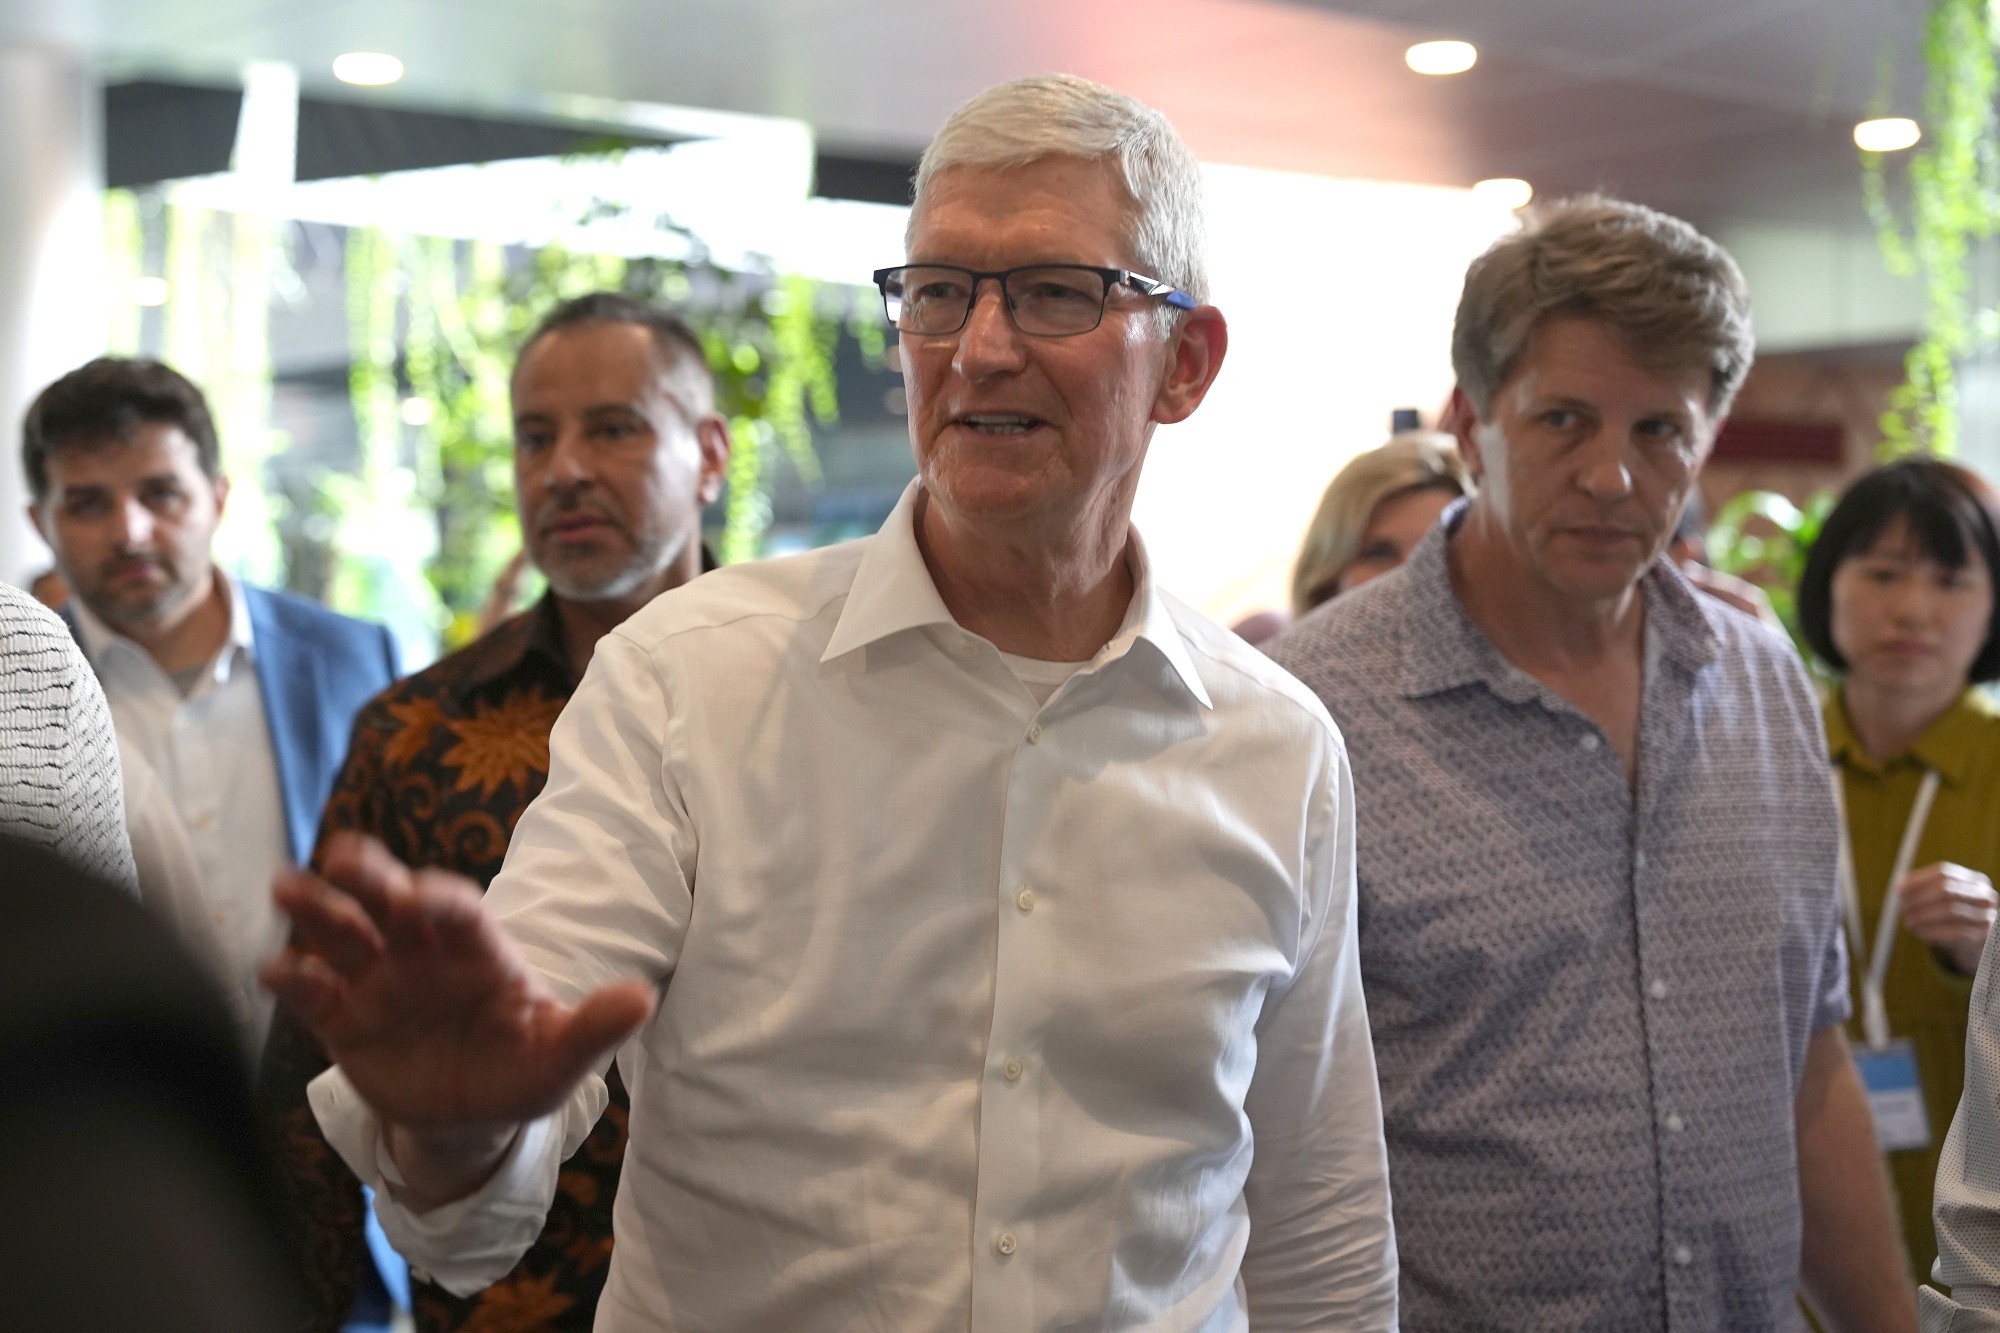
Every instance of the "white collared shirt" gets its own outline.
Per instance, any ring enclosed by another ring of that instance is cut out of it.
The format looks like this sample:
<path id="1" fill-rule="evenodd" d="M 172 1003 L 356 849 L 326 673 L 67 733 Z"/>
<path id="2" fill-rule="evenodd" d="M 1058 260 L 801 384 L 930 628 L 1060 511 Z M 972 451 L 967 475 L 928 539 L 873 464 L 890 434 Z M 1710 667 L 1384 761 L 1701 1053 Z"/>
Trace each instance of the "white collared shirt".
<path id="1" fill-rule="evenodd" d="M 604 639 L 552 737 L 549 786 L 523 816 L 486 903 L 552 988 L 570 1000 L 619 977 L 651 977 L 664 989 L 660 1010 L 618 1056 L 633 1104 L 599 1333 L 645 1330 L 1237 1330 L 1394 1328 L 1396 1269 L 1374 1068 L 1356 961 L 1351 792 L 1342 742 L 1316 700 L 1251 647 L 1153 589 L 1136 535 L 1130 548 L 1137 591 L 1118 635 L 1040 707 L 990 643 L 957 627 L 935 590 L 913 536 L 914 484 L 877 537 L 785 560 L 732 567 L 663 596 Z M 604 1104 L 603 1082 L 590 1078 L 558 1113 L 529 1127 L 492 1181 L 469 1199 L 420 1215 L 382 1199 L 384 1228 L 403 1253 L 449 1289 L 469 1293 L 505 1274 L 541 1229 L 563 1154 L 574 1150 Z M 310 1097 L 328 1138 L 366 1181 L 395 1183 L 373 1118 L 337 1068 L 316 1079 Z"/>
<path id="2" fill-rule="evenodd" d="M 259 1049 L 272 1012 L 272 1000 L 256 981 L 256 968 L 284 942 L 286 926 L 270 899 L 273 875 L 291 861 L 279 776 L 263 697 L 254 666 L 255 643 L 245 601 L 219 569 L 215 576 L 231 608 L 229 638 L 187 697 L 142 646 L 109 628 L 77 598 L 73 603 L 86 651 L 104 689 L 123 749 L 140 753 L 169 800 L 200 875 L 203 905 L 214 925 L 210 940 L 189 939 L 197 954 L 221 959 L 223 989 L 237 1001 L 253 1049 Z M 160 905 L 172 918 L 197 909 L 180 902 Z"/>

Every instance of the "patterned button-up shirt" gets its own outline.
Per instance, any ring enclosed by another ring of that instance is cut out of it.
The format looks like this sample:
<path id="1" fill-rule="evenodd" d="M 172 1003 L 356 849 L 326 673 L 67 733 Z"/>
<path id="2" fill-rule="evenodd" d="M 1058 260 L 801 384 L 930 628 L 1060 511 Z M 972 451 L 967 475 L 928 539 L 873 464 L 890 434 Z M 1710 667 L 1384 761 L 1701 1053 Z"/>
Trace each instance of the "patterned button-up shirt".
<path id="1" fill-rule="evenodd" d="M 1462 507 L 1430 533 L 1405 567 L 1331 603 L 1273 645 L 1272 655 L 1316 690 L 1346 736 L 1355 773 L 1361 958 L 1381 1077 L 1406 1330 L 1701 1330 L 1783 1329 L 1793 1323 L 1801 1229 L 1793 1103 L 1812 1034 L 1847 1015 L 1845 960 L 1835 876 L 1836 826 L 1817 703 L 1794 653 L 1751 620 L 1698 595 L 1664 562 L 1643 577 L 1646 653 L 1635 787 L 1603 732 L 1567 701 L 1507 661 L 1465 613 L 1450 587 L 1446 545 Z"/>
<path id="2" fill-rule="evenodd" d="M 547 782 L 550 729 L 576 687 L 553 602 L 547 597 L 539 606 L 381 694 L 358 714 L 350 751 L 324 817 L 320 842 L 334 829 L 371 833 L 408 865 L 442 867 L 487 885 L 502 865 L 515 822 Z M 414 1320 L 421 1333 L 590 1329 L 613 1245 L 611 1208 L 625 1148 L 628 1101 L 613 1073 L 610 1105 L 580 1151 L 565 1165 L 542 1236 L 508 1275 L 465 1299 L 413 1272 Z M 351 1306 L 364 1243 L 361 1184 L 327 1145 L 307 1105 L 305 1086 L 328 1065 L 322 1049 L 300 1025 L 281 1012 L 267 1048 L 259 1093 L 279 1136 L 284 1174 L 300 1215 L 314 1330 L 335 1331 Z"/>

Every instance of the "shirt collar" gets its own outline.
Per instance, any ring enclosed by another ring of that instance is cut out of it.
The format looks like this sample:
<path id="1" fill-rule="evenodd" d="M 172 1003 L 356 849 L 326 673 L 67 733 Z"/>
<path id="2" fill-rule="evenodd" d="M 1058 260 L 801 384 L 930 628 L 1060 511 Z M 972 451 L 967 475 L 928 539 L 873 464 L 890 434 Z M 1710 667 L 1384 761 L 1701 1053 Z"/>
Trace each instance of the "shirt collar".
<path id="1" fill-rule="evenodd" d="M 913 479 L 862 557 L 846 601 L 821 661 L 826 663 L 893 634 L 929 626 L 957 626 L 936 588 L 915 537 L 916 507 L 923 483 Z M 1205 707 L 1213 706 L 1166 602 L 1154 583 L 1144 545 L 1135 529 L 1129 531 L 1127 555 L 1135 589 L 1123 623 L 1095 660 L 1102 664 L 1123 655 L 1137 643 L 1147 643 L 1164 660 L 1191 695 Z"/>
<path id="2" fill-rule="evenodd" d="M 246 600 L 228 575 L 218 567 L 214 571 L 215 582 L 230 606 L 229 632 L 222 651 L 218 652 L 214 665 L 217 681 L 227 680 L 235 654 L 228 649 L 240 649 L 246 660 L 255 660 L 254 632 Z M 150 663 L 151 657 L 142 646 L 113 629 L 94 614 L 81 597 L 72 597 L 71 602 L 82 646 L 88 660 L 98 665 L 106 652 L 113 649 L 134 654 Z"/>
<path id="3" fill-rule="evenodd" d="M 1471 500 L 1463 498 L 1450 506 L 1413 552 L 1401 571 L 1402 633 L 1399 661 L 1399 688 L 1404 697 L 1418 697 L 1481 682 L 1503 699 L 1521 703 L 1539 695 L 1540 684 L 1505 658 L 1463 608 L 1451 586 L 1447 544 L 1462 523 Z M 1701 598 L 1671 561 L 1661 558 L 1640 579 L 1647 617 L 1645 634 L 1648 645 L 1657 645 L 1659 658 L 1693 675 L 1719 655 L 1720 643 Z"/>
<path id="4" fill-rule="evenodd" d="M 1907 755 L 1955 785 L 1965 780 L 1977 755 L 1988 742 L 1992 720 L 2000 710 L 1977 689 L 1970 689 L 1913 743 Z M 1837 763 L 1879 775 L 1885 766 L 1876 763 L 1857 739 L 1846 711 L 1843 691 L 1833 690 L 1824 714 L 1830 754 Z"/>
<path id="5" fill-rule="evenodd" d="M 554 592 L 548 590 L 533 607 L 496 627 L 482 641 L 488 652 L 468 678 L 474 687 L 482 687 L 515 670 L 532 654 L 544 657 L 573 683 L 572 669 Z"/>

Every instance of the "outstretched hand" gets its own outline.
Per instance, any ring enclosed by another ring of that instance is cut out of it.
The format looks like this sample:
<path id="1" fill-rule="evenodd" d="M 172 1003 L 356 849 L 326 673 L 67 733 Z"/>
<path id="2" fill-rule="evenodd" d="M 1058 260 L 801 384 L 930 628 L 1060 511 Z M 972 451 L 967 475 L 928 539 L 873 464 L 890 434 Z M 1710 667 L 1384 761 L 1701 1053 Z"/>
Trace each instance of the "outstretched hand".
<path id="1" fill-rule="evenodd" d="M 295 926 L 293 942 L 261 970 L 264 983 L 310 1028 L 383 1122 L 418 1132 L 511 1128 L 553 1111 L 590 1070 L 643 1024 L 655 1006 L 652 986 L 640 980 L 606 986 L 570 1007 L 557 999 L 486 912 L 474 883 L 438 870 L 411 871 L 374 839 L 341 833 L 329 843 L 322 877 L 298 869 L 279 874 L 273 896 Z"/>

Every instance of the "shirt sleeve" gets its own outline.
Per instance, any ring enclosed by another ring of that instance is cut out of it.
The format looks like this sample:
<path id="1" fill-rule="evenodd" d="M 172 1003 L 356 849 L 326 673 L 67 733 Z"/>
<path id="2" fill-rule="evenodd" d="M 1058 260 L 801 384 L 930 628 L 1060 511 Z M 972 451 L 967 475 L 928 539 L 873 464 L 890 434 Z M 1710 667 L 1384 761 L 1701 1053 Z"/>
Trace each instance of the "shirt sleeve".
<path id="1" fill-rule="evenodd" d="M 1972 991 L 1964 1090 L 1942 1149 L 1935 1185 L 1933 1209 L 1939 1256 L 1931 1277 L 1951 1290 L 1949 1299 L 1930 1289 L 1924 1291 L 1925 1330 L 2000 1330 L 2000 990 L 2000 958 L 1995 957 L 2000 931 L 1990 934 Z"/>
<path id="2" fill-rule="evenodd" d="M 408 1206 L 401 1195 L 405 1182 L 386 1147 L 380 1121 L 337 1066 L 321 1073 L 308 1085 L 307 1094 L 320 1129 L 354 1175 L 376 1189 L 376 1213 L 384 1234 L 402 1257 L 452 1294 L 468 1298 L 511 1272 L 540 1235 L 556 1189 L 561 1164 L 581 1146 L 609 1102 L 605 1079 L 593 1074 L 580 1083 L 560 1109 L 524 1126 L 491 1178 L 472 1195 L 436 1209 L 421 1212 Z"/>
<path id="3" fill-rule="evenodd" d="M 138 880 L 125 820 L 122 769 L 111 716 L 101 686 L 78 647 L 66 637 L 63 641 L 70 674 L 63 791 L 70 802 L 61 850 L 85 867 L 138 897 Z"/>
<path id="4" fill-rule="evenodd" d="M 1811 1030 L 1815 1033 L 1847 1022 L 1852 1013 L 1844 906 L 1835 867 L 1828 872 L 1824 886 L 1828 907 L 1819 974 L 1814 997 Z M 1815 812 L 1827 830 L 1831 846 L 1837 847 L 1844 836 L 1834 784 L 1841 781 L 1838 767 L 1828 762 L 1823 765 L 1827 780 L 1817 802 L 1821 808 Z M 1799 689 L 1807 701 L 1803 714 L 1810 734 L 1805 762 L 1810 765 L 1828 753 L 1822 716 L 1811 704 L 1810 684 L 1802 684 Z M 1794 666 L 1795 674 L 1802 677 L 1804 668 Z"/>
<path id="5" fill-rule="evenodd" d="M 1358 961 L 1352 781 L 1345 751 L 1335 741 L 1307 857 L 1306 905 L 1298 966 L 1289 985 L 1268 995 L 1259 1024 L 1257 1068 L 1246 1101 L 1254 1138 L 1253 1165 L 1244 1190 L 1252 1225 L 1242 1269 L 1253 1333 L 1336 1328 L 1387 1332 L 1397 1327 L 1397 1266 L 1378 1085 Z"/>
<path id="6" fill-rule="evenodd" d="M 674 722 L 662 681 L 645 651 L 616 631 L 599 641 L 586 676 L 552 730 L 548 784 L 517 824 L 503 868 L 485 895 L 485 905 L 544 981 L 564 1001 L 573 1003 L 604 984 L 637 976 L 663 986 L 677 959 L 690 910 L 694 849 L 690 820 L 665 758 Z M 448 1290 L 468 1295 L 509 1272 L 538 1237 L 555 1194 L 559 1165 L 584 1141 L 609 1100 L 602 1077 L 586 1078 L 560 1110 L 524 1128 L 494 1177 L 473 1196 L 422 1214 L 405 1206 L 374 1115 L 336 1067 L 314 1079 L 307 1093 L 325 1137 L 359 1178 L 377 1188 L 377 1216 L 397 1250 Z"/>

